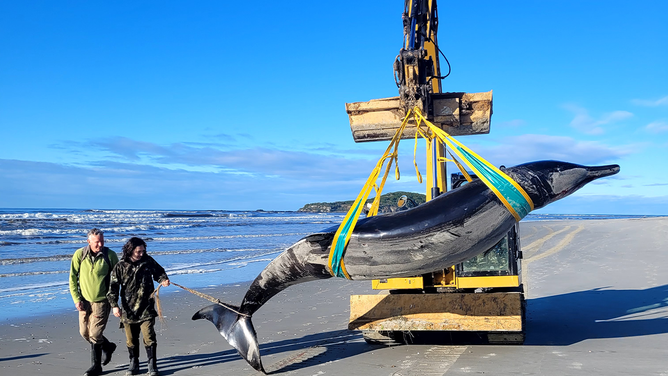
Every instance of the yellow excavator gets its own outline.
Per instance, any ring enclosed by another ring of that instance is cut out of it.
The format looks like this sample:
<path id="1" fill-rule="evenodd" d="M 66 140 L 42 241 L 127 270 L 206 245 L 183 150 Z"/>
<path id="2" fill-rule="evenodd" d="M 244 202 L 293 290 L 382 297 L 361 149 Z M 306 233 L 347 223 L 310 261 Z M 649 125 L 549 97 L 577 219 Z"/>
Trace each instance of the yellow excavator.
<path id="1" fill-rule="evenodd" d="M 472 334 L 476 338 L 492 343 L 522 343 L 524 339 L 525 300 L 521 274 L 521 253 L 519 243 L 519 227 L 517 223 L 504 239 L 481 255 L 449 268 L 409 278 L 391 278 L 371 281 L 373 289 L 382 290 L 377 295 L 351 295 L 349 330 L 362 330 L 365 340 L 370 343 L 395 344 L 405 343 L 420 332 L 450 332 L 449 339 L 455 332 Z M 428 120 L 452 136 L 489 134 L 492 111 L 492 93 L 442 92 L 441 80 L 450 74 L 450 65 L 438 46 L 437 38 L 438 18 L 436 0 L 405 0 L 403 19 L 404 41 L 393 67 L 399 95 L 395 97 L 345 104 L 355 142 L 379 141 L 392 139 L 410 109 L 417 107 Z M 436 138 L 427 141 L 427 201 L 447 191 L 446 149 L 442 142 Z M 462 173 L 451 174 L 451 190 L 467 183 Z M 415 138 L 416 128 L 414 123 L 403 134 L 402 138 Z M 439 54 L 443 56 L 449 71 L 442 76 Z M 407 205 L 408 200 L 400 200 L 399 206 Z"/>

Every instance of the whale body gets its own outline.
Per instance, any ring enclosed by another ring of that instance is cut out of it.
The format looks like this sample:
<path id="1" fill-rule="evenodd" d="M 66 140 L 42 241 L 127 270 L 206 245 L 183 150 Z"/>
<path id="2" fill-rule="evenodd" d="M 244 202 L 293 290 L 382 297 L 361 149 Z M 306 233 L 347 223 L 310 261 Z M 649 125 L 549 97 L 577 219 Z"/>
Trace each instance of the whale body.
<path id="1" fill-rule="evenodd" d="M 469 259 L 485 251 L 500 241 L 517 221 L 489 188 L 481 181 L 477 179 L 409 210 L 361 219 L 357 222 L 342 259 L 351 280 L 409 277 L 444 269 Z M 196 312 L 192 319 L 207 319 L 217 327 L 221 335 L 258 371 L 264 372 L 255 332 L 251 320 L 252 314 L 276 294 L 292 285 L 313 280 L 332 278 L 328 266 L 329 251 L 338 225 L 329 229 L 305 237 L 294 244 L 267 265 L 250 286 L 240 306 L 211 305 Z M 595 179 L 616 174 L 620 169 L 618 165 L 588 167 L 560 161 L 538 161 L 507 168 L 502 170 L 523 188 L 538 209 L 567 196 Z"/>

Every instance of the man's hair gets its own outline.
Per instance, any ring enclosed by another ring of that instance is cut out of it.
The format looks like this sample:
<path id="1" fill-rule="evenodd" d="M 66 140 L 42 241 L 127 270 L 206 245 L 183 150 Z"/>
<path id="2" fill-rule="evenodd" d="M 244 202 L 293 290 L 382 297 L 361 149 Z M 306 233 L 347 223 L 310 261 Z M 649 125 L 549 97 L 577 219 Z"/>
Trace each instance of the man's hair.
<path id="1" fill-rule="evenodd" d="M 122 259 L 128 262 L 130 261 L 130 258 L 135 248 L 139 246 L 143 246 L 146 247 L 146 245 L 145 241 L 140 238 L 136 237 L 132 237 L 125 243 L 122 249 Z"/>
<path id="2" fill-rule="evenodd" d="M 90 237 L 91 235 L 96 236 L 103 235 L 104 233 L 100 229 L 94 228 L 90 230 L 89 229 L 87 236 Z"/>

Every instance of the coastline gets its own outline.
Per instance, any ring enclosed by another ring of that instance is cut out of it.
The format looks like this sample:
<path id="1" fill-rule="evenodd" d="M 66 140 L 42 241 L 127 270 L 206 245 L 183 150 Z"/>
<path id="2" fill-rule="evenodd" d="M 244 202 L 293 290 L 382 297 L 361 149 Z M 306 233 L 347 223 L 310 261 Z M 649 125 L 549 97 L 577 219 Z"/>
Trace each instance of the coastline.
<path id="1" fill-rule="evenodd" d="M 662 271 L 668 260 L 665 244 L 668 240 L 668 217 L 630 219 L 532 221 L 521 224 L 524 281 L 527 287 L 527 340 L 524 346 L 415 344 L 407 346 L 387 347 L 365 344 L 360 332 L 347 330 L 349 296 L 353 294 L 376 294 L 369 281 L 323 280 L 292 286 L 271 299 L 253 318 L 265 367 L 270 373 L 303 376 L 343 374 L 372 376 L 403 375 L 435 375 L 469 373 L 503 375 L 530 374 L 552 375 L 575 374 L 629 374 L 660 375 L 667 372 L 668 310 L 665 299 L 668 294 L 668 275 Z M 259 375 L 227 343 L 209 322 L 191 320 L 191 315 L 210 302 L 172 286 L 160 292 L 166 327 L 158 323 L 158 365 L 162 375 Z M 73 307 L 67 311 L 0 324 L 0 367 L 3 373 L 17 376 L 82 374 L 89 364 L 89 346 L 78 336 L 76 312 Z M 105 369 L 104 375 L 124 375 L 127 360 L 123 332 L 118 329 L 118 319 L 111 317 L 105 335 L 119 346 L 111 362 Z M 240 302 L 250 282 L 197 289 L 225 302 L 236 304 Z M 140 352 L 141 371 L 146 371 L 144 350 Z"/>

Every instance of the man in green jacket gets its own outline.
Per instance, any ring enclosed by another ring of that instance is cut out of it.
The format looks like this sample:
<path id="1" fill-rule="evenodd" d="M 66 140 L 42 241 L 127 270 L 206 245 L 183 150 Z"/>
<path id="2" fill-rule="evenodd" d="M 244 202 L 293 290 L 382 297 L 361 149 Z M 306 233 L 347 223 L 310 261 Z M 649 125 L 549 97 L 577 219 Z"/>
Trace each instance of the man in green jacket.
<path id="1" fill-rule="evenodd" d="M 104 235 L 101 230 L 94 228 L 88 232 L 87 242 L 88 246 L 77 250 L 72 257 L 69 280 L 70 292 L 76 308 L 79 312 L 79 329 L 82 337 L 91 344 L 91 366 L 83 375 L 88 376 L 96 376 L 102 374 L 102 366 L 110 363 L 112 354 L 116 348 L 115 344 L 107 340 L 103 335 L 110 312 L 110 305 L 106 297 L 109 287 L 111 272 L 119 260 L 115 252 L 104 246 Z"/>

